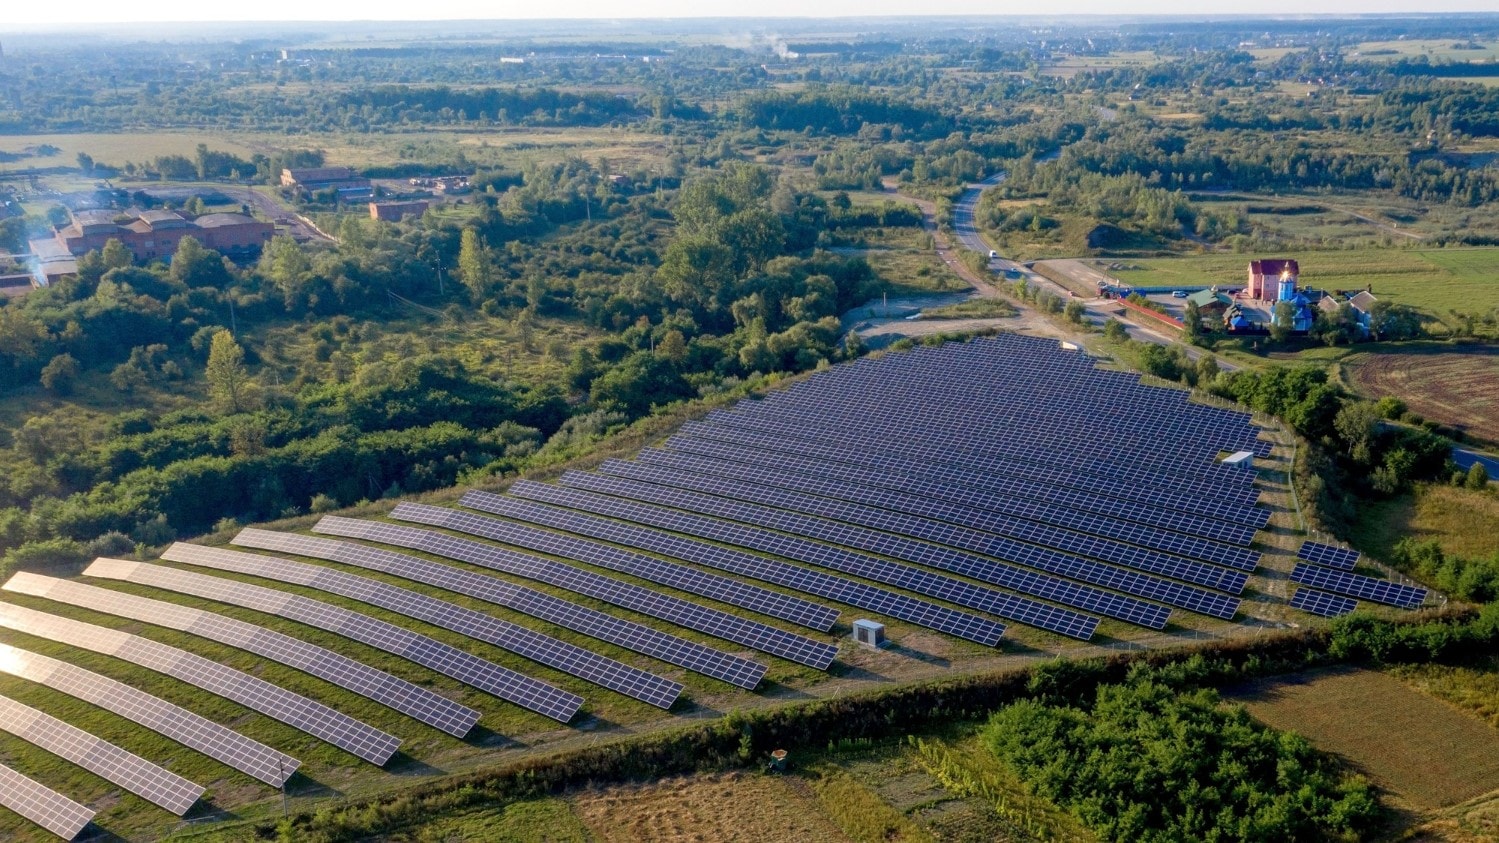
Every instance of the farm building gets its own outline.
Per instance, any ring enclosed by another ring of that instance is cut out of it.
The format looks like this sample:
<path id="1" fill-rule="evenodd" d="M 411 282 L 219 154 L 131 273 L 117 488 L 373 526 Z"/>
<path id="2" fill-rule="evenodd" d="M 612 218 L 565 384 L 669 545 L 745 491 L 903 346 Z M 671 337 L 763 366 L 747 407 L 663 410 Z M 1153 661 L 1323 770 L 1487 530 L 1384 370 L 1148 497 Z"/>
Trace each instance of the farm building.
<path id="1" fill-rule="evenodd" d="M 416 219 L 422 216 L 428 209 L 428 203 L 424 201 L 409 201 L 405 202 L 386 202 L 382 203 L 372 202 L 368 204 L 371 219 L 396 222 L 406 218 Z"/>
<path id="2" fill-rule="evenodd" d="M 281 175 L 281 186 L 285 188 L 299 188 L 312 192 L 331 188 L 339 190 L 352 189 L 371 189 L 371 183 L 369 179 L 356 175 L 352 169 L 345 167 L 328 167 L 324 168 L 284 168 Z"/>

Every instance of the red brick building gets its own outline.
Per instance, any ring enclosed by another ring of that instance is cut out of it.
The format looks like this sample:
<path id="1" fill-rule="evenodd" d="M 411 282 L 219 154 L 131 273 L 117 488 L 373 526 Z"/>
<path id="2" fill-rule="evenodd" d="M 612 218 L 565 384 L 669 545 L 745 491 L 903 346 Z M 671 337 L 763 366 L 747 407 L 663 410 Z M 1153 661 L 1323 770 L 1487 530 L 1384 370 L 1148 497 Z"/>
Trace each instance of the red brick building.
<path id="1" fill-rule="evenodd" d="M 274 236 L 274 226 L 240 214 L 228 213 L 206 214 L 192 219 L 171 211 L 148 211 L 122 215 L 105 209 L 75 212 L 72 224 L 56 230 L 55 239 L 67 252 L 77 256 L 102 247 L 111 239 L 117 239 L 132 252 L 136 260 L 143 262 L 172 255 L 183 237 L 192 236 L 206 247 L 232 257 L 252 257 Z"/>
<path id="2" fill-rule="evenodd" d="M 1244 294 L 1253 300 L 1269 302 L 1276 301 L 1279 295 L 1279 285 L 1282 279 L 1286 278 L 1295 284 L 1299 275 L 1299 265 L 1295 259 L 1264 259 L 1250 261 L 1248 269 L 1248 285 Z"/>

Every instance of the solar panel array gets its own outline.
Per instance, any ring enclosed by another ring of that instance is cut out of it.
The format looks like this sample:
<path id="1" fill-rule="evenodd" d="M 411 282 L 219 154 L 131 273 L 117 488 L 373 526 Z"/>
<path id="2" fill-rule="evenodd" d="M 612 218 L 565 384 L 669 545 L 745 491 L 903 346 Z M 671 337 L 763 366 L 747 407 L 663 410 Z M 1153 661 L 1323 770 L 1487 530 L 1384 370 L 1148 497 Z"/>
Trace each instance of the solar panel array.
<path id="1" fill-rule="evenodd" d="M 1297 553 L 1298 558 L 1345 571 L 1351 571 L 1355 568 L 1360 555 L 1357 551 L 1310 541 L 1305 541 Z"/>
<path id="2" fill-rule="evenodd" d="M 43 712 L 6 697 L 0 696 L 0 729 L 77 765 L 179 816 L 185 814 L 204 792 L 205 788 L 102 739 Z"/>
<path id="3" fill-rule="evenodd" d="M 180 707 L 117 681 L 49 657 L 0 643 L 0 672 L 23 678 L 92 704 L 130 720 L 277 788 L 300 766 L 300 761 Z"/>
<path id="4" fill-rule="evenodd" d="M 1222 618 L 1233 618 L 1239 603 L 1237 598 L 1088 560 L 1081 557 L 952 524 L 883 509 L 746 482 L 670 470 L 641 464 L 612 462 L 603 469 L 608 472 L 790 510 L 966 550 L 1141 597 Z"/>
<path id="5" fill-rule="evenodd" d="M 1005 627 L 986 619 L 874 587 L 754 555 L 613 522 L 598 524 L 599 520 L 559 510 L 550 516 L 524 519 L 557 528 L 725 570 L 879 612 L 991 646 L 996 645 Z M 392 517 L 416 520 L 429 518 L 443 525 L 501 541 L 507 529 L 507 523 L 434 507 L 419 509 L 404 503 L 391 512 Z M 511 504 L 523 503 L 512 499 L 504 499 Z"/>
<path id="6" fill-rule="evenodd" d="M 983 509 L 895 490 L 773 470 L 764 466 L 733 463 L 699 457 L 650 451 L 642 458 L 648 462 L 661 462 L 674 468 L 804 492 L 976 528 L 999 535 L 1050 548 L 1087 555 L 1100 560 L 1168 576 L 1211 588 L 1239 593 L 1247 580 L 1248 574 L 1149 550 L 1098 536 L 1108 534 L 1128 535 L 1138 530 L 1126 526 L 1118 530 L 1096 523 L 1102 520 L 1082 513 L 1070 520 L 1074 529 L 1059 528 L 1042 522 L 1014 517 L 993 511 L 993 502 Z M 1224 547 L 1225 554 L 1236 554 L 1240 549 Z"/>
<path id="7" fill-rule="evenodd" d="M 1325 617 L 1338 617 L 1352 612 L 1358 605 L 1357 601 L 1351 598 L 1301 586 L 1289 601 L 1292 607 Z"/>
<path id="8" fill-rule="evenodd" d="M 1171 610 L 1154 604 L 1020 568 L 953 549 L 879 531 L 770 507 L 617 477 L 569 471 L 561 480 L 570 487 L 606 493 L 614 496 L 655 503 L 768 528 L 960 574 L 1029 595 L 1155 629 L 1165 626 Z M 530 494 L 531 486 L 516 486 L 521 489 Z M 1030 619 L 1013 618 L 1029 625 Z"/>
<path id="9" fill-rule="evenodd" d="M 541 580 L 687 627 L 711 626 L 719 629 L 721 637 L 748 635 L 748 621 L 653 591 L 557 563 L 436 532 L 374 522 L 326 518 L 315 527 L 317 531 L 400 546 Z M 651 656 L 748 689 L 756 687 L 767 669 L 763 664 L 669 635 L 660 645 L 642 644 L 642 653 L 649 646 Z M 390 514 L 396 518 L 403 508 L 417 505 L 401 504 Z M 443 513 L 461 514 L 433 507 Z"/>
<path id="10" fill-rule="evenodd" d="M 1128 443 L 1126 450 L 1174 464 L 1171 472 L 1210 477 L 1218 451 L 1250 450 L 1265 454 L 1268 444 L 1249 423 L 1247 414 L 1189 403 L 1187 392 L 1145 387 L 1136 376 L 1096 369 L 1084 354 L 1068 355 L 1053 341 L 1008 334 L 842 366 L 826 377 L 811 379 L 769 397 L 763 404 L 772 407 L 802 403 L 812 394 L 836 409 L 857 408 L 872 386 L 878 386 L 882 399 L 910 396 L 919 399 L 937 393 L 943 398 L 921 409 L 931 417 L 961 416 L 975 409 L 989 412 L 988 426 L 1014 429 L 1022 441 L 1065 442 L 1077 432 L 1105 425 L 1117 441 Z M 1066 414 L 1081 401 L 1110 403 L 1110 419 L 1100 420 Z M 1024 394 L 1025 401 L 994 402 L 995 395 Z M 1092 457 L 1102 463 L 1121 458 L 1106 452 Z M 1161 432 L 1171 433 L 1174 441 L 1164 441 Z M 1196 455 L 1198 462 L 1180 459 Z M 1071 365 L 1062 362 L 1071 355 Z"/>
<path id="11" fill-rule="evenodd" d="M 175 678 L 297 728 L 376 765 L 382 765 L 399 749 L 400 739 L 317 702 L 255 677 L 189 652 L 131 634 L 14 605 L 0 603 L 0 626 L 121 659 Z"/>
<path id="12" fill-rule="evenodd" d="M 234 544 L 329 560 L 380 571 L 442 588 L 545 618 L 554 612 L 564 613 L 558 623 L 605 640 L 616 627 L 635 624 L 561 600 L 544 593 L 498 579 L 407 555 L 345 542 L 252 529 L 245 529 L 235 539 Z M 818 669 L 826 669 L 836 655 L 836 647 L 801 636 L 766 627 L 769 633 L 758 641 L 759 648 Z"/>
<path id="13" fill-rule="evenodd" d="M 639 554 L 616 552 L 595 554 L 586 559 L 590 564 L 792 622 L 819 631 L 831 629 L 838 615 L 838 611 L 801 598 Z M 523 554 L 500 551 L 478 564 L 613 603 L 617 581 Z M 546 553 L 572 558 L 566 538 L 542 531 L 519 529 L 507 535 L 507 543 Z M 371 529 L 368 522 L 329 516 L 321 520 L 315 531 L 357 537 Z M 643 590 L 616 595 L 630 602 L 617 604 L 631 609 L 640 599 L 649 600 L 652 592 Z M 690 612 L 690 604 L 680 600 L 680 609 Z"/>
<path id="14" fill-rule="evenodd" d="M 907 566 L 812 541 L 714 519 L 584 492 L 521 480 L 510 489 L 513 494 L 715 541 L 761 551 L 804 563 L 829 568 L 1000 616 L 1015 619 L 1087 641 L 1093 633 L 1097 619 Z M 463 505 L 498 514 L 516 514 L 529 520 L 559 518 L 560 511 L 473 490 L 462 498 Z M 603 531 L 612 529 L 601 519 L 585 519 L 581 521 Z M 688 551 L 702 551 L 699 546 Z"/>
<path id="15" fill-rule="evenodd" d="M 1335 570 L 1302 562 L 1296 565 L 1290 577 L 1295 582 L 1351 597 L 1403 608 L 1416 608 L 1423 603 L 1428 593 L 1426 589 L 1400 584 Z"/>
<path id="16" fill-rule="evenodd" d="M 190 633 L 261 655 L 348 689 L 460 738 L 467 734 L 478 721 L 480 713 L 429 690 L 329 650 L 271 630 L 211 612 L 65 580 L 21 572 L 13 576 L 4 589 Z"/>
<path id="17" fill-rule="evenodd" d="M 1168 519 L 1160 526 L 1171 526 L 1174 514 L 1206 519 L 1204 527 L 1219 521 L 1256 529 L 1268 521 L 1269 511 L 1252 506 L 1242 491 L 1204 495 L 1183 492 L 1145 474 L 1127 478 L 1128 486 L 1112 476 L 1092 473 L 1085 469 L 1007 460 L 1001 455 L 988 455 L 951 448 L 928 448 L 904 439 L 871 450 L 858 440 L 840 440 L 835 430 L 819 430 L 791 420 L 773 421 L 717 410 L 708 416 L 709 421 L 689 423 L 667 442 L 675 449 L 722 456 L 721 447 L 745 447 L 908 473 L 987 488 L 1104 514 L 1127 515 L 1148 524 L 1153 518 Z"/>
<path id="18" fill-rule="evenodd" d="M 234 551 L 194 547 L 190 550 L 162 557 L 197 565 L 312 587 L 384 608 L 503 648 L 559 670 L 663 708 L 669 708 L 681 691 L 681 684 L 493 616 L 403 588 L 319 566 Z"/>
<path id="19" fill-rule="evenodd" d="M 638 459 L 687 455 L 766 467 L 922 495 L 1067 528 L 1074 528 L 1172 553 L 1253 570 L 1259 554 L 1226 544 L 1249 546 L 1258 528 L 1136 503 L 1024 480 L 932 466 L 915 470 L 846 463 L 817 454 L 787 453 L 677 435 L 668 441 L 673 451 L 647 450 Z"/>
<path id="20" fill-rule="evenodd" d="M 84 570 L 84 575 L 128 581 L 253 609 L 327 630 L 404 658 L 506 700 L 565 723 L 570 721 L 582 704 L 582 698 L 425 636 L 344 608 L 278 590 L 155 565 L 100 559 Z"/>
<path id="21" fill-rule="evenodd" d="M 95 815 L 94 811 L 48 788 L 4 765 L 0 765 L 0 804 L 65 840 L 73 840 L 92 820 Z"/>

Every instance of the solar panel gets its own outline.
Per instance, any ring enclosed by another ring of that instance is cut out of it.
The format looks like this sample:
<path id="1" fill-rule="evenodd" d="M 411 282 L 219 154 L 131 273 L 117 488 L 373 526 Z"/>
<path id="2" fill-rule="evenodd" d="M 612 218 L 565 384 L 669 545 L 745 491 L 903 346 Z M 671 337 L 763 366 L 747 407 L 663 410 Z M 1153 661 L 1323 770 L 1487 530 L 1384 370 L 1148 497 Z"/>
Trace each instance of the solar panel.
<path id="1" fill-rule="evenodd" d="M 327 539 L 248 529 L 236 536 L 235 544 L 330 560 L 381 571 L 467 595 L 549 619 L 587 634 L 606 633 L 618 624 L 627 631 L 639 625 L 561 600 L 544 593 L 499 579 L 391 551 Z M 826 669 L 836 655 L 836 646 L 728 615 L 727 621 L 743 626 L 743 637 L 748 645 L 821 670 Z"/>
<path id="2" fill-rule="evenodd" d="M 751 465 L 701 457 L 667 454 L 668 464 L 678 468 L 785 489 L 804 492 L 952 523 L 1058 550 L 1070 552 L 1236 594 L 1243 590 L 1248 574 L 1141 548 L 1098 536 L 1100 531 L 1124 535 L 1132 540 L 1140 538 L 1139 529 L 1110 530 L 1097 523 L 1103 520 L 1080 512 L 1062 519 L 1067 528 L 998 512 L 992 496 L 979 496 L 969 502 L 983 501 L 986 509 L 891 489 Z"/>
<path id="3" fill-rule="evenodd" d="M 94 811 L 50 789 L 4 765 L 0 765 L 0 804 L 41 827 L 66 840 L 73 840 L 92 820 L 95 815 Z"/>
<path id="4" fill-rule="evenodd" d="M 277 558 L 177 543 L 162 558 L 311 587 L 381 607 L 501 647 L 551 667 L 662 708 L 669 708 L 681 691 L 681 684 L 504 620 L 411 590 L 328 568 Z"/>
<path id="5" fill-rule="evenodd" d="M 238 703 L 323 740 L 373 764 L 382 765 L 400 748 L 400 739 L 324 705 L 246 673 L 150 639 L 14 605 L 0 604 L 0 626 L 118 658 L 178 679 L 196 687 Z"/>
<path id="6" fill-rule="evenodd" d="M 1078 584 L 942 546 L 879 531 L 770 507 L 612 476 L 567 472 L 562 481 L 569 486 L 679 508 L 798 535 L 952 572 L 1043 599 L 1157 629 L 1164 627 L 1171 610 L 1151 603 Z"/>
<path id="7" fill-rule="evenodd" d="M 180 707 L 114 680 L 52 658 L 0 643 L 0 672 L 23 678 L 92 704 L 134 722 L 277 788 L 300 766 L 300 761 Z"/>
<path id="8" fill-rule="evenodd" d="M 905 459 L 900 466 L 861 465 L 847 459 L 844 452 L 854 450 L 823 447 L 809 441 L 810 448 L 781 445 L 775 450 L 675 435 L 669 441 L 672 451 L 760 465 L 770 465 L 794 471 L 916 493 L 1063 526 L 1094 525 L 1100 529 L 1089 532 L 1187 556 L 1253 570 L 1259 556 L 1255 552 L 1222 544 L 1249 545 L 1257 531 L 1255 527 L 1019 478 L 974 472 L 950 466 Z M 640 456 L 666 453 L 656 449 L 645 449 Z"/>
<path id="9" fill-rule="evenodd" d="M 325 680 L 380 703 L 460 738 L 466 735 L 478 721 L 480 713 L 429 690 L 329 650 L 262 627 L 214 613 L 71 581 L 22 572 L 13 576 L 3 589 L 191 633 L 260 655 Z"/>
<path id="10" fill-rule="evenodd" d="M 1004 629 L 1002 624 L 893 592 L 770 559 L 612 522 L 601 534 L 590 527 L 586 516 L 568 513 L 547 522 L 549 526 L 622 544 L 771 582 L 854 605 L 991 646 L 996 645 Z M 512 524 L 465 513 L 411 504 L 400 504 L 390 515 L 394 518 L 432 523 L 503 542 Z"/>
<path id="11" fill-rule="evenodd" d="M 1295 582 L 1351 597 L 1403 608 L 1416 608 L 1423 603 L 1427 595 L 1427 589 L 1398 584 L 1301 562 L 1296 565 L 1290 578 Z"/>
<path id="12" fill-rule="evenodd" d="M 1304 587 L 1298 588 L 1290 601 L 1291 606 L 1313 614 L 1329 617 L 1338 617 L 1352 612 L 1358 605 L 1357 601 L 1350 598 Z"/>
<path id="13" fill-rule="evenodd" d="M 542 581 L 690 628 L 712 627 L 720 637 L 748 637 L 751 622 L 666 595 L 552 561 L 430 531 L 382 523 L 327 517 L 314 527 L 315 531 L 414 549 Z M 674 637 L 649 655 L 748 689 L 754 689 L 767 669 L 759 663 Z M 432 507 L 437 518 L 456 511 Z M 390 517 L 400 518 L 399 512 L 412 504 L 400 504 Z"/>
<path id="14" fill-rule="evenodd" d="M 84 575 L 127 581 L 249 608 L 326 630 L 404 658 L 496 696 L 565 723 L 569 721 L 583 703 L 582 698 L 409 630 L 333 605 L 273 589 L 155 565 L 99 559 L 84 571 Z"/>
<path id="15" fill-rule="evenodd" d="M 601 554 L 587 559 L 590 564 L 792 622 L 819 631 L 830 630 L 838 617 L 839 611 L 804 599 L 682 565 L 641 555 L 620 552 L 615 554 Z M 527 555 L 496 549 L 499 554 L 488 558 L 493 562 L 475 563 L 611 602 L 617 580 Z M 360 537 L 340 530 L 369 530 L 368 522 L 327 516 L 313 531 Z M 555 534 L 541 533 L 534 537 L 547 548 L 523 541 L 509 543 L 550 553 L 554 542 L 563 539 Z M 631 596 L 649 598 L 654 592 L 642 590 Z M 692 604 L 680 600 L 671 604 L 687 610 Z"/>
<path id="16" fill-rule="evenodd" d="M 1097 625 L 1097 619 L 900 564 L 824 544 L 722 521 L 570 489 L 562 489 L 528 481 L 518 481 L 510 490 L 519 495 L 688 535 L 756 550 L 884 583 L 1088 641 Z M 460 501 L 467 507 L 488 511 L 504 510 L 510 502 L 500 496 L 471 490 Z M 533 517 L 546 517 L 547 509 L 535 510 Z"/>
<path id="17" fill-rule="evenodd" d="M 77 765 L 179 816 L 185 814 L 204 792 L 205 788 L 100 738 L 43 712 L 0 695 L 0 729 Z"/>
<path id="18" fill-rule="evenodd" d="M 1099 563 L 1072 555 L 947 523 L 863 505 L 730 479 L 614 462 L 607 465 L 605 470 L 656 482 L 795 511 L 963 549 L 1198 612 L 1227 619 L 1235 615 L 1239 600 L 1228 596 Z"/>
<path id="19" fill-rule="evenodd" d="M 1305 541 L 1298 551 L 1298 558 L 1346 571 L 1353 571 L 1361 555 L 1356 551 L 1310 541 Z"/>

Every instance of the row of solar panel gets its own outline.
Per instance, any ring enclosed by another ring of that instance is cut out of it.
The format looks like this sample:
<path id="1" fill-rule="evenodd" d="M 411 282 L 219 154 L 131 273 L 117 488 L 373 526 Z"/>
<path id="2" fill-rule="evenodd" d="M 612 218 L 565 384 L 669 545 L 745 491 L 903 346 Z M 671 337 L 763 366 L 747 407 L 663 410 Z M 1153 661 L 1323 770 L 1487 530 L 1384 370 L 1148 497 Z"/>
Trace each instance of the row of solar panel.
<path id="1" fill-rule="evenodd" d="M 612 461 L 602 468 L 606 473 L 728 497 L 897 534 L 976 553 L 1172 605 L 1218 617 L 1232 618 L 1240 601 L 1229 596 L 1100 563 L 964 527 L 892 511 L 733 480 L 669 470 L 641 464 Z"/>
<path id="2" fill-rule="evenodd" d="M 1002 505 L 989 496 L 954 491 L 945 498 L 918 495 L 889 487 L 911 485 L 900 477 L 887 477 L 883 487 L 831 477 L 832 472 L 819 472 L 815 466 L 772 459 L 760 464 L 741 463 L 649 449 L 640 455 L 643 462 L 715 476 L 819 495 L 973 527 L 1050 548 L 1086 555 L 1105 561 L 1173 577 L 1211 588 L 1234 592 L 1242 589 L 1246 574 L 1098 536 L 1110 534 L 1146 539 L 1144 528 L 1133 528 L 1083 514 L 1047 516 L 1038 511 L 1036 520 L 997 511 Z M 985 506 L 948 502 L 955 497 Z M 778 468 L 801 468 L 798 473 Z"/>
<path id="3" fill-rule="evenodd" d="M 957 470 L 897 471 L 843 461 L 825 455 L 797 454 L 678 436 L 670 439 L 671 450 L 719 459 L 774 466 L 830 478 L 903 490 L 1056 524 L 1083 523 L 1094 533 L 1200 558 L 1223 555 L 1227 563 L 1252 570 L 1258 554 L 1225 546 L 1221 543 L 1249 545 L 1256 528 L 1058 488 L 1021 479 L 998 477 Z M 662 453 L 656 449 L 647 449 L 650 454 Z"/>
<path id="4" fill-rule="evenodd" d="M 947 548 L 879 531 L 775 508 L 612 476 L 567 472 L 562 480 L 567 486 L 671 507 L 772 529 L 951 572 L 1058 603 L 1153 628 L 1163 627 L 1170 613 L 1166 608 Z M 558 501 L 551 486 L 517 483 L 511 493 L 546 501 Z M 1055 628 L 1016 616 L 1011 619 L 1070 635 L 1066 627 Z M 466 498 L 475 508 L 486 509 L 484 504 L 472 503 L 482 498 Z"/>
<path id="5" fill-rule="evenodd" d="M 895 446 L 912 456 L 1022 476 L 1045 469 L 1092 473 L 1114 480 L 1132 482 L 1160 492 L 1175 490 L 1216 503 L 1240 507 L 1252 506 L 1259 496 L 1254 486 L 1227 486 L 1164 474 L 1156 467 L 1122 457 L 1123 451 L 1099 450 L 1107 440 L 1083 439 L 1081 451 L 1077 441 L 1034 443 L 1019 441 L 1008 433 L 996 434 L 978 442 L 959 427 L 953 428 L 923 424 L 903 424 L 879 418 L 877 410 L 818 413 L 814 409 L 794 414 L 735 411 L 712 411 L 704 421 L 683 425 L 682 434 L 708 438 L 703 429 L 724 428 L 784 434 L 851 445 L 864 442 Z"/>
<path id="6" fill-rule="evenodd" d="M 1218 450 L 1255 448 L 1259 432 L 1246 424 L 1229 426 L 1176 419 L 1173 407 L 1142 407 L 1126 390 L 1071 388 L 1065 397 L 1050 397 L 1023 384 L 1005 386 L 1006 390 L 1027 396 L 1023 408 L 1013 403 L 1000 404 L 979 393 L 944 390 L 940 370 L 908 373 L 908 379 L 882 381 L 879 397 L 897 419 L 910 419 L 914 400 L 923 396 L 934 403 L 927 407 L 942 421 L 983 419 L 986 430 L 1023 428 L 1022 441 L 1040 442 L 1103 436 L 1110 437 L 1121 449 L 1140 454 L 1149 461 L 1172 466 L 1171 473 L 1206 481 L 1218 480 L 1213 457 Z M 828 378 L 806 382 L 798 392 L 767 401 L 753 411 L 785 411 L 788 406 L 830 405 L 848 408 L 869 408 L 868 384 L 837 384 Z M 1118 413 L 1111 412 L 1102 423 L 1076 411 L 1088 405 L 1122 407 Z M 1185 443 L 1184 452 L 1175 452 L 1176 464 L 1161 443 L 1177 438 Z"/>
<path id="7" fill-rule="evenodd" d="M 1356 567 L 1360 554 L 1356 551 L 1310 541 L 1305 541 L 1298 551 L 1298 558 L 1346 571 L 1351 571 Z"/>
<path id="8" fill-rule="evenodd" d="M 680 434 L 668 440 L 674 446 L 677 441 L 713 442 L 817 457 L 938 477 L 993 478 L 988 484 L 1006 479 L 1026 483 L 1028 488 L 1053 488 L 1078 492 L 1100 501 L 1118 501 L 1261 528 L 1269 513 L 1249 505 L 1206 499 L 1178 491 L 1152 487 L 1144 482 L 1114 480 L 1091 472 L 1012 462 L 993 461 L 975 466 L 964 465 L 949 451 L 924 451 L 904 443 L 890 443 L 877 447 L 868 446 L 858 436 L 838 437 L 802 427 L 794 429 L 753 429 L 714 424 L 685 424 Z"/>
<path id="9" fill-rule="evenodd" d="M 923 425 L 929 420 L 940 423 L 940 429 L 965 430 L 964 425 L 970 426 L 975 436 L 965 439 L 965 446 L 988 453 L 1033 461 L 1108 464 L 1118 464 L 1121 471 L 1135 465 L 1157 477 L 1202 493 L 1221 495 L 1243 493 L 1250 484 L 1215 461 L 1216 450 L 1209 454 L 1207 449 L 1226 445 L 1201 445 L 1200 461 L 1190 453 L 1176 453 L 1174 463 L 1160 445 L 1141 449 L 1109 430 L 1071 430 L 1037 421 L 1004 425 L 994 415 L 1001 404 L 990 402 L 968 406 L 951 403 L 931 408 L 923 407 L 921 414 L 901 413 L 892 404 L 874 405 L 857 396 L 819 395 L 805 403 L 761 402 L 718 412 L 709 418 L 715 421 L 742 419 L 742 423 L 804 420 L 811 411 L 838 418 L 857 418 L 882 410 L 894 429 L 924 440 L 940 431 Z M 1092 400 L 1081 399 L 1053 409 L 1053 413 L 1083 416 L 1095 412 L 1101 403 L 1110 407 L 1122 399 Z M 1158 443 L 1197 434 L 1193 431 L 1155 430 Z M 1110 442 L 1112 449 L 1072 452 L 1079 442 Z M 923 395 L 932 400 L 939 400 L 928 393 L 915 390 L 900 400 L 917 401 Z M 1134 459 L 1124 460 L 1125 453 Z"/>
<path id="10" fill-rule="evenodd" d="M 1184 401 L 1185 393 L 1142 386 L 1137 380 L 1115 379 L 1100 371 L 1071 371 L 1061 378 L 1046 364 L 1029 367 L 1014 366 L 1012 359 L 1001 359 L 1002 366 L 984 365 L 995 361 L 984 354 L 981 345 L 938 354 L 904 355 L 869 366 L 837 369 L 767 397 L 765 405 L 796 403 L 814 394 L 859 397 L 859 393 L 886 396 L 889 389 L 928 388 L 934 406 L 959 406 L 976 403 L 996 404 L 993 397 L 1024 393 L 1028 399 L 1022 406 L 1008 401 L 994 409 L 1005 416 L 1036 418 L 1045 409 L 1064 410 L 1082 401 L 1107 402 L 1113 406 L 1107 419 L 1085 415 L 1042 419 L 1076 427 L 1086 425 L 1097 432 L 1111 432 L 1122 438 L 1135 435 L 1148 447 L 1152 433 L 1168 429 L 1222 436 L 1231 441 L 1252 441 L 1257 434 L 1244 413 L 1226 413 Z"/>
<path id="11" fill-rule="evenodd" d="M 708 415 L 708 423 L 744 427 L 780 426 L 793 428 L 819 421 L 832 425 L 824 429 L 840 430 L 846 425 L 852 431 L 921 446 L 937 445 L 968 456 L 1047 465 L 1076 470 L 1087 470 L 1130 479 L 1142 479 L 1154 485 L 1177 488 L 1217 500 L 1252 503 L 1255 492 L 1248 485 L 1205 477 L 1193 472 L 1168 470 L 1168 465 L 1128 450 L 1126 446 L 1110 441 L 1106 434 L 1079 434 L 1045 433 L 988 427 L 976 420 L 977 413 L 958 417 L 937 412 L 912 418 L 901 417 L 886 409 L 825 401 L 789 409 L 762 408 L 725 410 Z M 1073 407 L 1070 412 L 1091 412 L 1092 406 Z M 878 420 L 878 427 L 869 428 L 870 420 Z M 951 435 L 950 431 L 963 431 L 960 436 Z"/>
<path id="12" fill-rule="evenodd" d="M 1135 384 L 1103 383 L 1076 374 L 1059 383 L 1051 374 L 1026 378 L 972 370 L 983 362 L 969 354 L 959 367 L 937 359 L 913 360 L 877 373 L 839 372 L 816 378 L 767 398 L 764 406 L 779 406 L 808 401 L 811 395 L 820 400 L 867 401 L 871 387 L 877 384 L 879 398 L 890 405 L 889 397 L 917 391 L 933 399 L 931 406 L 956 415 L 976 407 L 991 407 L 996 414 L 993 421 L 1010 425 L 1050 421 L 1076 432 L 1107 433 L 1128 446 L 1138 445 L 1148 453 L 1161 454 L 1159 432 L 1179 435 L 1191 444 L 1203 442 L 1220 447 L 1229 445 L 1252 446 L 1259 432 L 1248 424 L 1247 415 L 1233 421 L 1194 414 L 1189 403 L 1172 400 L 1155 390 Z M 1053 418 L 1050 411 L 1066 411 L 1088 402 L 1118 408 L 1104 419 L 1082 415 L 1064 415 Z M 1026 394 L 1025 404 L 994 402 L 993 396 L 1008 394 Z M 1214 465 L 1206 460 L 1203 469 Z"/>
<path id="13" fill-rule="evenodd" d="M 964 344 L 917 350 L 910 354 L 858 361 L 856 365 L 841 367 L 822 380 L 841 383 L 866 379 L 872 375 L 887 378 L 893 373 L 937 367 L 937 374 L 954 381 L 962 394 L 1023 382 L 1035 392 L 1064 391 L 1070 395 L 1074 386 L 1115 386 L 1133 391 L 1137 397 L 1129 406 L 1170 407 L 1179 418 L 1194 418 L 1248 427 L 1248 415 L 1239 411 L 1190 403 L 1186 392 L 1145 386 L 1135 374 L 1097 368 L 1087 355 L 1067 351 L 1052 343 L 1026 345 L 1026 341 L 1010 336 L 1001 336 Z M 948 365 L 955 356 L 965 364 L 962 369 Z M 1066 370 L 1066 380 L 1055 377 L 1060 370 Z M 1028 366 L 1016 366 L 1017 360 L 1033 364 Z M 784 392 L 793 395 L 797 387 Z"/>

